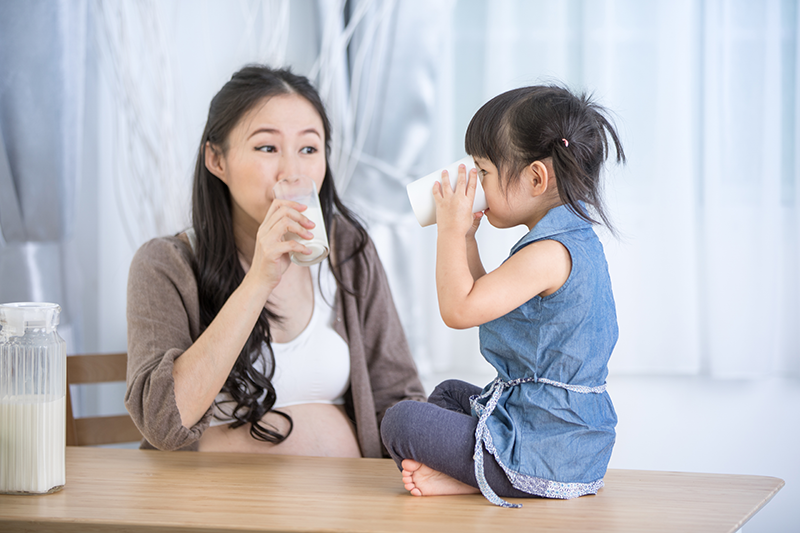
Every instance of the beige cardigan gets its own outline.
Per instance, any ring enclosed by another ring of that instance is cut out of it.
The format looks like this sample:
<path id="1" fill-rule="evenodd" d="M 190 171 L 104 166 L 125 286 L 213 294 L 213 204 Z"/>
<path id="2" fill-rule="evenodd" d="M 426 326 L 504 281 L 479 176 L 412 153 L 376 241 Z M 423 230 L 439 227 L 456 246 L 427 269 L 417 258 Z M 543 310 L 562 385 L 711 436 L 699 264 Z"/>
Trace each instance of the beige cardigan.
<path id="1" fill-rule="evenodd" d="M 127 297 L 128 355 L 126 407 L 145 438 L 141 447 L 165 450 L 197 450 L 199 439 L 209 425 L 212 410 L 211 405 L 200 421 L 190 428 L 183 427 L 174 396 L 173 363 L 200 335 L 199 305 L 196 281 L 192 266 L 192 251 L 187 241 L 179 237 L 161 237 L 147 242 L 135 254 L 130 268 Z M 335 329 L 349 345 L 351 365 L 350 387 L 345 396 L 347 413 L 354 422 L 363 457 L 387 457 L 380 438 L 379 425 L 387 409 L 401 400 L 424 401 L 425 397 L 389 288 L 386 276 L 374 246 L 370 240 L 364 254 L 342 264 L 341 277 L 346 287 L 357 287 L 357 295 L 337 290 L 334 308 L 336 315 Z M 353 227 L 340 217 L 335 225 L 334 250 L 338 264 L 355 245 L 357 234 Z"/>

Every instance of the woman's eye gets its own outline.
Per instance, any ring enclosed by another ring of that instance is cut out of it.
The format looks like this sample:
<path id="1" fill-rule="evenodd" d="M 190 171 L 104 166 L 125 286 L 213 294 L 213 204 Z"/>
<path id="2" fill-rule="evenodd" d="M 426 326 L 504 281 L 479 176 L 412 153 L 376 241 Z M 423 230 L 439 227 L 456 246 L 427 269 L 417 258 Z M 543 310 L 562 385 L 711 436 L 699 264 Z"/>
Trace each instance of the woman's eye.
<path id="1" fill-rule="evenodd" d="M 318 151 L 317 148 L 309 146 L 308 146 L 301 149 L 301 153 L 306 154 L 312 154 L 317 152 Z"/>
<path id="2" fill-rule="evenodd" d="M 259 151 L 270 153 L 275 152 L 276 150 L 275 146 L 269 145 L 263 145 L 265 146 L 260 146 L 256 148 Z"/>

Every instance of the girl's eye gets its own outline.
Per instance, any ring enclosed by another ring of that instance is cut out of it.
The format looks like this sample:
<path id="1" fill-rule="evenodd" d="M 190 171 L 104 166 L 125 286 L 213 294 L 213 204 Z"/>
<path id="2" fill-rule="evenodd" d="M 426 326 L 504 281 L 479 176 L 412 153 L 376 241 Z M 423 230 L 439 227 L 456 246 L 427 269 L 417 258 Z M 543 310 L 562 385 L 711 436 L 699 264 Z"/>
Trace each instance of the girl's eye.
<path id="1" fill-rule="evenodd" d="M 259 152 L 260 151 L 268 153 L 272 153 L 276 151 L 276 150 L 275 146 L 269 145 L 263 145 L 265 146 L 260 146 L 256 148 Z"/>
<path id="2" fill-rule="evenodd" d="M 312 154 L 317 152 L 318 150 L 314 147 L 308 146 L 301 149 L 301 153 L 306 154 Z"/>

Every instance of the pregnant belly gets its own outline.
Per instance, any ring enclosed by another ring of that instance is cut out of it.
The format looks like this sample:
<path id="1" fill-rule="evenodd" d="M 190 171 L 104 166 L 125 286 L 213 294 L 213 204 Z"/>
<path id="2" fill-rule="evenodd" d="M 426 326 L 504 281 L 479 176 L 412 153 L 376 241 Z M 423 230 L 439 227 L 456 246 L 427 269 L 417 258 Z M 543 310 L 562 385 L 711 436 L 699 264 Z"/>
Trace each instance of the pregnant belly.
<path id="1" fill-rule="evenodd" d="M 343 406 L 327 404 L 299 404 L 278 409 L 292 417 L 294 426 L 290 436 L 278 445 L 254 439 L 250 434 L 250 425 L 246 424 L 235 429 L 231 429 L 226 425 L 210 427 L 205 431 L 199 442 L 199 451 L 216 451 L 335 457 L 361 457 L 354 426 L 345 414 Z M 288 430 L 289 425 L 285 418 L 271 412 L 262 417 L 262 422 L 285 435 Z"/>

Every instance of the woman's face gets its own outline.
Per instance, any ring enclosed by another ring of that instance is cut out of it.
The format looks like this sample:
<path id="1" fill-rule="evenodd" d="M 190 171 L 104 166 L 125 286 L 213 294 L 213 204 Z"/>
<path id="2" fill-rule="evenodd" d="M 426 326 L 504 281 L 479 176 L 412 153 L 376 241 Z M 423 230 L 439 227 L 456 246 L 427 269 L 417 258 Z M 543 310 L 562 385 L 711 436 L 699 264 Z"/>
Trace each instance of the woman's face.
<path id="1" fill-rule="evenodd" d="M 304 175 L 313 179 L 319 192 L 326 172 L 325 143 L 323 123 L 316 109 L 302 96 L 295 94 L 284 94 L 265 99 L 245 115 L 230 133 L 225 154 L 206 148 L 206 167 L 228 186 L 231 195 L 234 224 L 242 225 L 254 234 L 266 216 L 273 199 L 273 186 L 282 179 L 292 175 Z"/>

